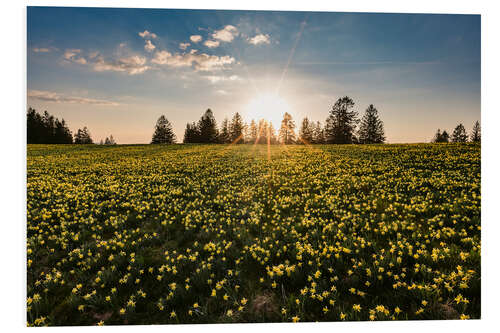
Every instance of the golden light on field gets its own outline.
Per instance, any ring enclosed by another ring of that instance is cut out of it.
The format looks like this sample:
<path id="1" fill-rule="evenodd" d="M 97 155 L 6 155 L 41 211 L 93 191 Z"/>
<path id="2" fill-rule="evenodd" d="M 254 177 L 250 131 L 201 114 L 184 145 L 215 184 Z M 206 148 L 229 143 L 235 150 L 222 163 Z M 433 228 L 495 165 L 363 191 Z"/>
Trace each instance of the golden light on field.
<path id="1" fill-rule="evenodd" d="M 271 93 L 264 93 L 258 95 L 249 102 L 246 107 L 245 115 L 249 122 L 253 118 L 257 123 L 260 119 L 264 119 L 272 123 L 275 129 L 278 130 L 282 119 L 285 112 L 291 113 L 291 109 L 289 105 L 286 100 L 281 97 L 277 94 Z"/>

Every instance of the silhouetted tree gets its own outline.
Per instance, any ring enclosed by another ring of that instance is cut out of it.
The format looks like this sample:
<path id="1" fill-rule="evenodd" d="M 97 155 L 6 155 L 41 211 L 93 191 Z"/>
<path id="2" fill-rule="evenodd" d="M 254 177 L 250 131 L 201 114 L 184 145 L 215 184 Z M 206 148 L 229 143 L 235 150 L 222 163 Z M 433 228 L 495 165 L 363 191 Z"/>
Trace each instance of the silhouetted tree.
<path id="1" fill-rule="evenodd" d="M 467 135 L 464 126 L 460 123 L 461 124 L 457 125 L 453 132 L 451 139 L 453 143 L 460 143 L 467 142 Z"/>
<path id="2" fill-rule="evenodd" d="M 384 128 L 383 123 L 379 118 L 377 109 L 371 103 L 366 110 L 364 116 L 362 117 L 358 132 L 358 137 L 359 143 L 366 144 L 379 143 L 383 143 L 385 140 Z"/>
<path id="3" fill-rule="evenodd" d="M 432 141 L 432 142 L 439 143 L 448 143 L 449 141 L 449 135 L 445 129 L 442 133 L 441 133 L 440 129 L 438 129 Z"/>
<path id="4" fill-rule="evenodd" d="M 358 121 L 357 114 L 353 109 L 355 102 L 347 96 L 339 98 L 332 107 L 329 116 L 326 121 L 325 134 L 326 143 L 343 144 L 352 143 L 356 125 Z"/>
<path id="5" fill-rule="evenodd" d="M 158 119 L 156 123 L 154 132 L 152 138 L 151 144 L 170 144 L 175 143 L 176 137 L 173 131 L 171 123 L 168 120 L 163 114 Z"/>
<path id="6" fill-rule="evenodd" d="M 77 133 L 75 134 L 74 143 L 77 144 L 91 144 L 93 143 L 90 132 L 89 131 L 86 126 L 82 129 L 78 129 Z"/>
<path id="7" fill-rule="evenodd" d="M 27 144 L 43 144 L 67 144 L 72 143 L 73 139 L 71 133 L 63 118 L 60 122 L 59 119 L 55 118 L 46 111 L 44 113 L 42 117 L 36 110 L 30 107 L 27 113 Z"/>
<path id="8" fill-rule="evenodd" d="M 470 135 L 470 138 L 471 142 L 481 142 L 481 131 L 479 121 L 476 121 L 472 129 L 472 131 Z"/>
<path id="9" fill-rule="evenodd" d="M 309 121 L 310 120 L 307 117 L 303 118 L 299 132 L 300 143 L 302 143 L 309 144 L 313 142 L 314 132 L 314 127 L 313 123 Z"/>
<path id="10" fill-rule="evenodd" d="M 221 129 L 219 135 L 219 143 L 230 143 L 229 123 L 229 122 L 226 116 L 226 118 L 223 121 L 221 127 Z"/>
<path id="11" fill-rule="evenodd" d="M 244 134 L 245 126 L 243 122 L 243 120 L 241 116 L 238 112 L 236 112 L 233 117 L 231 121 L 229 129 L 231 142 L 238 143 L 244 143 Z"/>
<path id="12" fill-rule="evenodd" d="M 104 144 L 109 145 L 115 145 L 116 143 L 112 135 L 108 138 L 107 136 L 105 139 Z M 102 141 L 101 139 L 101 143 L 102 145 Z"/>
<path id="13" fill-rule="evenodd" d="M 217 143 L 218 133 L 217 124 L 212 112 L 211 109 L 207 109 L 207 110 L 202 116 L 198 122 L 199 142 L 204 143 Z"/>
<path id="14" fill-rule="evenodd" d="M 313 125 L 313 140 L 312 142 L 316 144 L 321 144 L 325 143 L 324 132 L 324 131 L 322 128 L 320 121 L 317 121 L 316 124 Z"/>
<path id="15" fill-rule="evenodd" d="M 197 126 L 195 122 L 191 122 L 193 123 L 187 123 L 184 135 L 184 139 L 183 142 L 186 143 L 196 143 L 200 142 L 200 134 Z"/>
<path id="16" fill-rule="evenodd" d="M 291 144 L 295 143 L 296 136 L 295 131 L 295 124 L 293 120 L 291 115 L 286 112 L 285 112 L 281 125 L 279 132 L 279 136 L 280 142 L 284 143 L 285 144 Z"/>

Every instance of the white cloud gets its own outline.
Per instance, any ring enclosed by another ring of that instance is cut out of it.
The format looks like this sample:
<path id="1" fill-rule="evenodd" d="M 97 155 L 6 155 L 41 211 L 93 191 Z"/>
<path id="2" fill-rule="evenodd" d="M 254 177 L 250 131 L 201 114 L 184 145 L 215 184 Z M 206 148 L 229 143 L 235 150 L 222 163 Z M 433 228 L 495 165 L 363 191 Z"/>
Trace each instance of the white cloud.
<path id="1" fill-rule="evenodd" d="M 145 39 L 151 38 L 152 39 L 158 38 L 156 37 L 158 36 L 154 33 L 147 31 L 149 30 L 144 30 L 146 31 L 140 32 L 138 34 L 139 36 Z"/>
<path id="2" fill-rule="evenodd" d="M 50 49 L 48 48 L 33 48 L 33 52 L 38 53 L 46 53 L 50 52 Z"/>
<path id="3" fill-rule="evenodd" d="M 185 43 L 181 43 L 179 44 L 179 48 L 182 50 L 186 50 L 191 44 L 187 42 Z"/>
<path id="4" fill-rule="evenodd" d="M 105 61 L 103 57 L 99 56 L 93 66 L 94 70 L 100 72 L 104 71 L 108 71 L 125 72 L 131 75 L 139 74 L 143 73 L 151 67 L 146 65 L 146 57 L 136 56 L 125 57 L 112 61 Z"/>
<path id="5" fill-rule="evenodd" d="M 82 64 L 86 64 L 87 62 L 87 60 L 83 57 L 78 54 L 82 53 L 80 49 L 68 49 L 64 52 L 63 56 L 64 60 L 65 60 L 68 62 Z"/>
<path id="6" fill-rule="evenodd" d="M 146 40 L 146 42 L 144 48 L 146 51 L 151 52 L 157 47 L 149 40 Z"/>
<path id="7" fill-rule="evenodd" d="M 157 51 L 154 58 L 152 59 L 152 63 L 174 67 L 189 67 L 194 66 L 195 71 L 213 71 L 222 69 L 236 61 L 232 56 L 223 56 L 209 55 L 204 53 L 198 54 L 196 50 L 192 50 L 188 53 L 180 53 L 172 54 L 167 51 Z"/>
<path id="8" fill-rule="evenodd" d="M 270 36 L 267 34 L 259 34 L 251 38 L 248 38 L 247 41 L 251 44 L 255 45 L 262 44 L 270 44 Z"/>
<path id="9" fill-rule="evenodd" d="M 221 89 L 219 90 L 214 91 L 218 94 L 223 95 L 228 95 L 228 92 L 224 90 Z"/>
<path id="10" fill-rule="evenodd" d="M 208 40 L 204 42 L 204 45 L 210 48 L 215 48 L 219 46 L 221 42 L 217 41 Z"/>
<path id="11" fill-rule="evenodd" d="M 49 91 L 33 90 L 28 90 L 28 98 L 48 102 L 58 103 L 81 104 L 101 105 L 106 106 L 118 106 L 119 104 L 115 102 L 104 100 L 87 98 L 83 97 L 68 96 L 54 92 Z"/>
<path id="12" fill-rule="evenodd" d="M 223 29 L 216 31 L 212 34 L 212 38 L 219 40 L 223 42 L 230 42 L 238 35 L 238 31 L 237 28 L 231 25 L 226 25 Z"/>
<path id="13" fill-rule="evenodd" d="M 242 79 L 239 76 L 235 75 L 227 76 L 223 76 L 211 75 L 209 76 L 205 76 L 206 80 L 207 79 L 213 84 L 220 82 L 231 81 L 237 81 Z"/>
<path id="14" fill-rule="evenodd" d="M 190 36 L 190 38 L 191 42 L 196 43 L 200 42 L 203 39 L 201 35 L 194 35 Z"/>

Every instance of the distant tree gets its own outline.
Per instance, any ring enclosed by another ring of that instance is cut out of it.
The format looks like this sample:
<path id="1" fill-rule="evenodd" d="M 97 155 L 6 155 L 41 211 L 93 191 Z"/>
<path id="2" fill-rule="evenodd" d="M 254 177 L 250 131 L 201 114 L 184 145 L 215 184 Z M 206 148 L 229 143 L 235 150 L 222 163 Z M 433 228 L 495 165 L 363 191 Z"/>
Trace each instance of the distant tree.
<path id="1" fill-rule="evenodd" d="M 231 121 L 229 129 L 230 135 L 230 139 L 232 143 L 244 143 L 244 137 L 245 126 L 243 122 L 243 120 L 241 116 L 238 112 L 236 112 L 233 117 Z"/>
<path id="2" fill-rule="evenodd" d="M 104 143 L 106 145 L 110 145 L 110 141 L 108 137 L 106 137 Z"/>
<path id="3" fill-rule="evenodd" d="M 479 121 L 476 121 L 472 129 L 472 131 L 470 135 L 470 138 L 471 142 L 481 142 L 481 131 Z"/>
<path id="4" fill-rule="evenodd" d="M 269 143 L 271 144 L 275 144 L 277 143 L 276 132 L 273 126 L 272 122 L 269 122 L 268 129 Z"/>
<path id="5" fill-rule="evenodd" d="M 281 125 L 279 132 L 279 136 L 280 142 L 284 143 L 285 144 L 291 144 L 295 143 L 296 138 L 295 129 L 295 124 L 293 120 L 291 115 L 286 112 L 285 112 Z"/>
<path id="6" fill-rule="evenodd" d="M 254 119 L 252 119 L 249 126 L 248 132 L 248 136 L 247 141 L 251 143 L 255 143 L 257 139 L 258 131 L 257 125 Z"/>
<path id="7" fill-rule="evenodd" d="M 358 132 L 358 137 L 359 143 L 363 144 L 382 143 L 385 141 L 385 138 L 383 122 L 379 118 L 377 109 L 371 103 L 366 110 L 364 116 L 362 117 Z"/>
<path id="8" fill-rule="evenodd" d="M 442 142 L 448 143 L 450 138 L 450 137 L 446 130 L 444 130 L 442 134 Z"/>
<path id="9" fill-rule="evenodd" d="M 358 121 L 357 114 L 353 109 L 355 102 L 347 96 L 339 98 L 332 107 L 329 116 L 326 121 L 325 134 L 326 143 L 343 144 L 352 143 L 356 125 Z"/>
<path id="10" fill-rule="evenodd" d="M 325 141 L 324 135 L 324 131 L 322 128 L 320 121 L 317 121 L 316 124 L 313 125 L 313 138 L 312 142 L 316 144 L 323 144 Z"/>
<path id="11" fill-rule="evenodd" d="M 437 143 L 448 143 L 449 141 L 449 135 L 445 129 L 442 133 L 441 133 L 440 129 L 438 129 L 432 141 L 432 142 Z"/>
<path id="12" fill-rule="evenodd" d="M 168 120 L 163 114 L 158 119 L 156 123 L 154 132 L 152 136 L 151 144 L 170 144 L 175 143 L 176 137 L 173 131 L 171 123 Z M 107 143 L 110 144 L 112 143 Z"/>
<path id="13" fill-rule="evenodd" d="M 114 135 L 110 135 L 109 140 L 111 145 L 116 145 L 116 142 L 113 136 Z"/>
<path id="14" fill-rule="evenodd" d="M 313 143 L 314 131 L 314 124 L 311 122 L 309 120 L 306 116 L 305 118 L 303 118 L 299 132 L 300 143 L 303 143 L 308 144 Z"/>
<path id="15" fill-rule="evenodd" d="M 90 132 L 89 131 L 87 127 L 86 126 L 82 129 L 78 129 L 77 133 L 75 134 L 74 141 L 75 144 L 91 144 L 93 143 Z"/>
<path id="16" fill-rule="evenodd" d="M 219 134 L 219 138 L 218 142 L 221 143 L 230 143 L 229 123 L 229 122 L 226 116 L 226 118 L 223 121 L 221 127 L 220 133 Z"/>
<path id="17" fill-rule="evenodd" d="M 196 123 L 192 122 L 187 124 L 185 130 L 183 143 L 197 143 L 201 142 L 200 139 L 200 135 L 198 127 Z"/>
<path id="18" fill-rule="evenodd" d="M 215 118 L 211 109 L 207 109 L 207 110 L 202 116 L 198 122 L 199 140 L 202 143 L 217 143 L 218 133 L 217 124 Z"/>
<path id="19" fill-rule="evenodd" d="M 99 143 L 99 145 L 104 145 L 104 143 L 102 139 L 101 139 Z"/>
<path id="20" fill-rule="evenodd" d="M 451 139 L 453 143 L 460 143 L 467 142 L 467 135 L 464 126 L 460 123 L 461 124 L 457 125 L 453 132 Z"/>

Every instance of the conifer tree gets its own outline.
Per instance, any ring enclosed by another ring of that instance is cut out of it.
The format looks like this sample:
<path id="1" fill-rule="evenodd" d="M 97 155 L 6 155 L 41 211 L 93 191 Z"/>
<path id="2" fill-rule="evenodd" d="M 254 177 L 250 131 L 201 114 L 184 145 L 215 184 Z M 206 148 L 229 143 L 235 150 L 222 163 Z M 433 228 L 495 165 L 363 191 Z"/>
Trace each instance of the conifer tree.
<path id="1" fill-rule="evenodd" d="M 175 143 L 176 137 L 173 131 L 171 123 L 168 120 L 163 114 L 158 118 L 152 138 L 151 144 L 170 144 Z"/>
<path id="2" fill-rule="evenodd" d="M 479 121 L 476 121 L 472 129 L 472 131 L 470 137 L 471 142 L 481 142 L 481 131 Z"/>
<path id="3" fill-rule="evenodd" d="M 241 116 L 238 112 L 236 112 L 233 117 L 231 121 L 229 129 L 230 133 L 230 138 L 231 142 L 238 143 L 244 143 L 244 138 L 243 136 L 245 128 L 242 117 Z"/>
<path id="4" fill-rule="evenodd" d="M 385 140 L 384 128 L 383 123 L 379 118 L 377 109 L 371 103 L 366 110 L 365 114 L 362 118 L 358 132 L 358 137 L 359 143 L 366 144 L 379 143 L 383 143 Z"/>
<path id="5" fill-rule="evenodd" d="M 293 120 L 291 115 L 286 112 L 285 112 L 281 125 L 279 132 L 279 138 L 281 143 L 286 144 L 291 144 L 295 143 L 296 138 L 295 129 L 295 124 Z"/>
<path id="6" fill-rule="evenodd" d="M 200 119 L 198 123 L 199 139 L 200 143 L 216 143 L 218 138 L 218 131 L 216 121 L 211 110 L 212 109 L 207 109 L 207 110 Z"/>
<path id="7" fill-rule="evenodd" d="M 299 134 L 300 142 L 305 144 L 309 144 L 313 142 L 314 129 L 313 124 L 306 116 L 302 121 L 300 131 L 299 129 Z"/>
<path id="8" fill-rule="evenodd" d="M 457 125 L 453 132 L 451 140 L 455 143 L 460 143 L 467 142 L 467 135 L 464 126 L 460 123 L 461 124 Z"/>
<path id="9" fill-rule="evenodd" d="M 353 143 L 355 128 L 358 121 L 357 114 L 353 109 L 355 103 L 350 97 L 346 96 L 345 97 L 339 98 L 332 107 L 329 116 L 326 121 L 325 134 L 326 143 L 343 144 Z"/>

